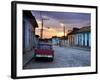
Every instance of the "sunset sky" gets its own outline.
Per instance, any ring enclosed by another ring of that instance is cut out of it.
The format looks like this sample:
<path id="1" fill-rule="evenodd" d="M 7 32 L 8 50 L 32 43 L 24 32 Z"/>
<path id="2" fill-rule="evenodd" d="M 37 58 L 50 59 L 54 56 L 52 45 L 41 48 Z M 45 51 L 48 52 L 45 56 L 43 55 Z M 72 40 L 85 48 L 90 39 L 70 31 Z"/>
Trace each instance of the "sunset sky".
<path id="1" fill-rule="evenodd" d="M 91 24 L 90 20 L 91 22 L 91 14 L 87 13 L 79 13 L 65 12 L 53 12 L 49 11 L 51 12 L 43 11 L 32 11 L 33 16 L 35 17 L 39 27 L 36 29 L 36 34 L 39 35 L 40 35 L 41 25 L 42 20 L 41 22 L 42 17 L 43 19 L 47 19 L 45 20 L 43 20 L 43 38 L 51 38 L 52 36 L 56 36 L 61 37 L 59 36 L 64 36 L 64 27 L 65 25 L 66 36 L 68 32 L 68 30 L 70 30 L 74 27 L 80 28 L 86 26 L 90 26 Z"/>

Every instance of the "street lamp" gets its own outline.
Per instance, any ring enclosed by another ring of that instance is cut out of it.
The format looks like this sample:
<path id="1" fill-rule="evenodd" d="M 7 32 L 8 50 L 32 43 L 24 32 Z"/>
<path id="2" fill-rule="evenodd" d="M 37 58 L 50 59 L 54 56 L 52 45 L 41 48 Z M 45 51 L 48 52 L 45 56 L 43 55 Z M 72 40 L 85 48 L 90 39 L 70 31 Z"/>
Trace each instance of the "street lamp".
<path id="1" fill-rule="evenodd" d="M 61 25 L 63 27 L 64 37 L 64 46 L 65 44 L 65 26 L 62 22 Z"/>
<path id="2" fill-rule="evenodd" d="M 63 26 L 64 37 L 65 39 L 65 27 L 63 23 L 61 23 L 62 28 Z"/>

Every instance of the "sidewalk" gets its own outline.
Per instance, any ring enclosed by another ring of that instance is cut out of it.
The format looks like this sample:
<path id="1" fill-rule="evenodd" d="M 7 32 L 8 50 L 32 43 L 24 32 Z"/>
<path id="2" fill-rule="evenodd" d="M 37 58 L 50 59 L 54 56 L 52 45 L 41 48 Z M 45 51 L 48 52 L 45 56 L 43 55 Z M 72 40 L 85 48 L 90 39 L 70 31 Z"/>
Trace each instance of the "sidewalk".
<path id="1" fill-rule="evenodd" d="M 63 47 L 67 48 L 65 47 L 69 48 L 82 50 L 90 51 L 92 49 L 88 47 L 76 46 L 72 46 L 66 45 L 68 46 L 61 46 L 59 47 Z"/>
<path id="2" fill-rule="evenodd" d="M 66 47 L 76 49 L 89 51 L 92 49 L 88 47 L 87 47 L 75 46 L 68 46 Z"/>
<path id="3" fill-rule="evenodd" d="M 34 56 L 34 50 L 30 51 L 29 51 L 23 54 L 23 66 L 25 66 Z"/>

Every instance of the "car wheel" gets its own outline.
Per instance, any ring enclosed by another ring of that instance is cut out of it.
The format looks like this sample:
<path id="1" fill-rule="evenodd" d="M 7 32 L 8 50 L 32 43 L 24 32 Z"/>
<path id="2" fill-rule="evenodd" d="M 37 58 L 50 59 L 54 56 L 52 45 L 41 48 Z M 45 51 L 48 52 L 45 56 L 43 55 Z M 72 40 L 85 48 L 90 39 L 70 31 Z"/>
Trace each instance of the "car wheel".
<path id="1" fill-rule="evenodd" d="M 52 62 L 54 59 L 55 58 L 51 58 L 50 61 Z"/>

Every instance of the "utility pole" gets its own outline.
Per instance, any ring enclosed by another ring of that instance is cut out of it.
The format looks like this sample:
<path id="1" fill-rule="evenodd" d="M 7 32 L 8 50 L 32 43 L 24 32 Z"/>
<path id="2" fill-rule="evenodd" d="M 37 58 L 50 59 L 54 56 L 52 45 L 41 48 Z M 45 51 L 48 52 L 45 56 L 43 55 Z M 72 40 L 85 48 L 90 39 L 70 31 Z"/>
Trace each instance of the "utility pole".
<path id="1" fill-rule="evenodd" d="M 41 31 L 40 34 L 42 40 L 43 38 L 43 32 L 44 20 L 49 20 L 45 18 L 41 18 L 42 21 L 41 26 Z"/>
<path id="2" fill-rule="evenodd" d="M 63 26 L 64 32 L 64 40 L 65 38 L 65 26 Z"/>
<path id="3" fill-rule="evenodd" d="M 41 24 L 40 36 L 42 40 L 43 38 L 43 32 L 44 20 L 49 20 L 47 18 L 43 18 L 42 16 L 42 12 L 40 10 L 40 14 Z"/>
<path id="4" fill-rule="evenodd" d="M 42 40 L 43 36 L 43 18 L 40 20 L 42 20 L 41 27 L 41 32 L 40 35 Z"/>

